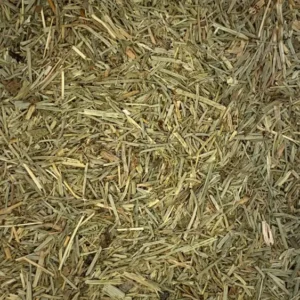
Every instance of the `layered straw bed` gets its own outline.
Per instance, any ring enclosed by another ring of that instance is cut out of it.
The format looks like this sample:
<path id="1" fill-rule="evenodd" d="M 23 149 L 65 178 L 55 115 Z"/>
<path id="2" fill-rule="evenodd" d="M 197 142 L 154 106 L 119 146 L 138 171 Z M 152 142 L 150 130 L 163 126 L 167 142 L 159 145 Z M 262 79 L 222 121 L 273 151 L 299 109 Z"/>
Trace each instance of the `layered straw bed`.
<path id="1" fill-rule="evenodd" d="M 201 0 L 69 0 L 0 0 L 0 300 L 96 300 L 100 299 L 221 300 L 295 300 L 300 299 L 300 101 L 299 95 L 300 45 L 299 0 Z"/>

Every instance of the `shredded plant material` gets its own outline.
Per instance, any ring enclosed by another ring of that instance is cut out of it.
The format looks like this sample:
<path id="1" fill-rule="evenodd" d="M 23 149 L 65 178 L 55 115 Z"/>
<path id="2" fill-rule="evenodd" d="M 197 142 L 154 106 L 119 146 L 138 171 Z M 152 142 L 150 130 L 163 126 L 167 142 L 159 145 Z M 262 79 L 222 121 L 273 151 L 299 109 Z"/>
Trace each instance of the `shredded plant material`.
<path id="1" fill-rule="evenodd" d="M 0 300 L 101 300 L 117 299 L 204 300 L 300 300 L 300 65 L 300 2 L 296 0 L 109 0 L 0 0 L 0 256 Z"/>

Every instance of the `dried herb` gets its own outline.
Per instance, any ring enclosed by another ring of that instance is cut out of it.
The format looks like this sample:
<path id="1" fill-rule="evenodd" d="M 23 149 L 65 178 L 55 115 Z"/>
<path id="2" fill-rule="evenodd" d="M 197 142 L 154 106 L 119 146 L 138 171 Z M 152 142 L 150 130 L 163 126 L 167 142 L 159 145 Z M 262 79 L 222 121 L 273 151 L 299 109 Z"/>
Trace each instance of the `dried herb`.
<path id="1" fill-rule="evenodd" d="M 0 44 L 8 48 L 0 51 L 0 239 L 3 243 L 0 253 L 0 299 L 83 299 L 115 299 L 136 300 L 145 299 L 268 300 L 272 299 L 295 300 L 299 298 L 300 182 L 299 19 L 296 1 L 268 0 L 246 1 L 229 0 L 183 1 L 176 0 L 28 1 L 0 0 Z"/>

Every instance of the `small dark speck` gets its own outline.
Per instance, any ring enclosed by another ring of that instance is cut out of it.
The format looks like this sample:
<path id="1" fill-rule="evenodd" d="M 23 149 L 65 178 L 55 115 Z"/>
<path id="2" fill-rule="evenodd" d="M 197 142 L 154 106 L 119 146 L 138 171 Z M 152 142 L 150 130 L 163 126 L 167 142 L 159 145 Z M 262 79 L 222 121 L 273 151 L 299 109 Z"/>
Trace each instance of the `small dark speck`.
<path id="1" fill-rule="evenodd" d="M 161 292 L 160 295 L 160 300 L 167 300 L 169 298 L 170 294 L 169 292 L 165 291 L 163 292 Z"/>
<path id="2" fill-rule="evenodd" d="M 100 244 L 102 248 L 108 248 L 112 242 L 113 238 L 109 230 L 109 229 L 108 227 L 100 237 Z"/>
<path id="3" fill-rule="evenodd" d="M 9 55 L 18 62 L 24 62 L 24 58 L 19 54 L 14 52 L 11 50 L 9 50 Z"/>
<path id="4" fill-rule="evenodd" d="M 86 267 L 90 266 L 93 260 L 94 256 L 91 254 L 89 254 L 86 258 L 84 262 L 84 263 Z"/>

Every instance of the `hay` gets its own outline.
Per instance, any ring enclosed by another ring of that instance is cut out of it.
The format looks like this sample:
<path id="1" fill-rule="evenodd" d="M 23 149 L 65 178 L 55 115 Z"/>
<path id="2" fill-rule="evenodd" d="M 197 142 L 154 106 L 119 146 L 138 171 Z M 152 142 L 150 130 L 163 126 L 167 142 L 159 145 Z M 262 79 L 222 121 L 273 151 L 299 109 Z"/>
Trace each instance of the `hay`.
<path id="1" fill-rule="evenodd" d="M 182 299 L 223 300 L 232 299 L 283 300 L 300 299 L 300 215 L 300 140 L 299 61 L 300 25 L 298 0 L 220 1 L 131 0 L 69 1 L 0 0 L 0 146 L 0 236 L 1 240 L 0 281 L 0 300 L 96 299 Z"/>

